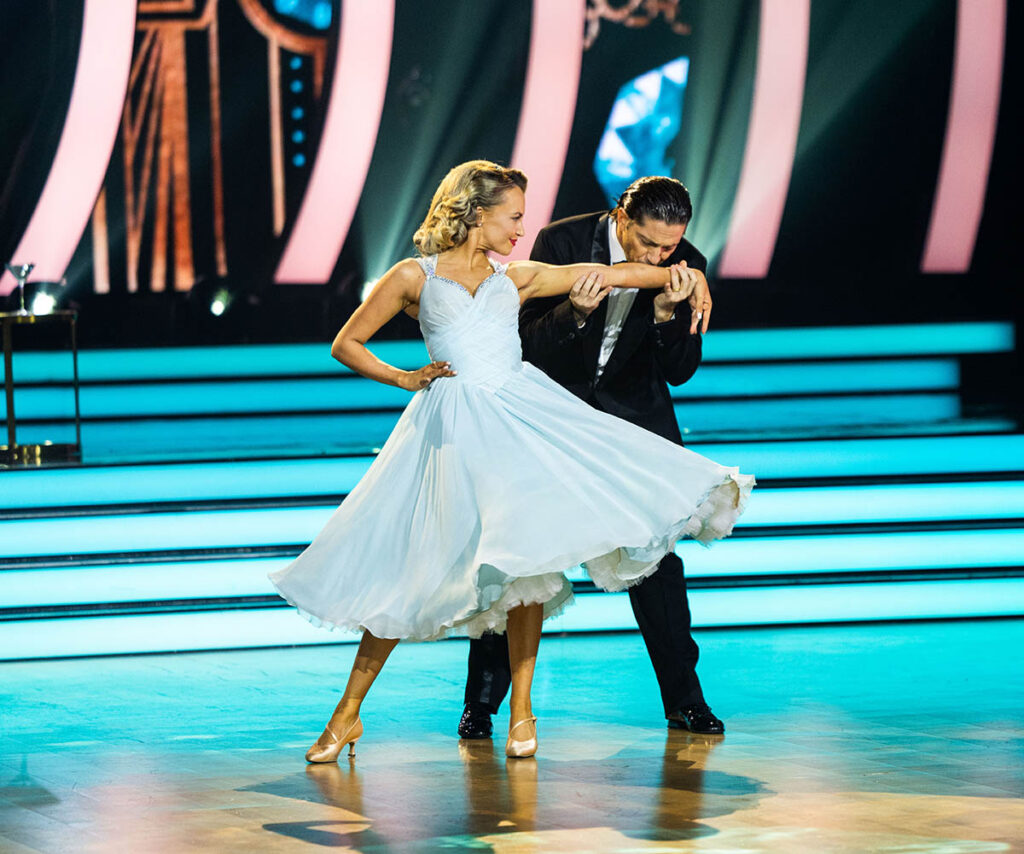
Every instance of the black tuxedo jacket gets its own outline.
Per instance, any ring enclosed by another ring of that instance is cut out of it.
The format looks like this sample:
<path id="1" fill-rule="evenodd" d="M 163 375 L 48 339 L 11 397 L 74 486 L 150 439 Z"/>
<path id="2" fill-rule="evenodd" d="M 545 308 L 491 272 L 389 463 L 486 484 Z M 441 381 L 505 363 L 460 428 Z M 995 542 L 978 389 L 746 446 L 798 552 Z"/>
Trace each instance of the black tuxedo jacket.
<path id="1" fill-rule="evenodd" d="M 590 405 L 627 420 L 682 445 L 667 383 L 677 385 L 686 382 L 696 371 L 702 357 L 702 336 L 689 334 L 691 316 L 688 304 L 680 304 L 673 319 L 663 324 L 654 324 L 653 302 L 658 290 L 639 290 L 600 379 L 594 381 L 607 310 L 606 299 L 591 314 L 582 328 L 578 328 L 568 297 L 537 298 L 526 301 L 520 311 L 520 331 L 525 358 Z M 530 259 L 555 264 L 594 262 L 606 264 L 610 262 L 608 231 L 609 212 L 599 212 L 559 220 L 539 231 Z M 663 266 L 686 261 L 688 266 L 706 272 L 706 258 L 684 238 Z"/>

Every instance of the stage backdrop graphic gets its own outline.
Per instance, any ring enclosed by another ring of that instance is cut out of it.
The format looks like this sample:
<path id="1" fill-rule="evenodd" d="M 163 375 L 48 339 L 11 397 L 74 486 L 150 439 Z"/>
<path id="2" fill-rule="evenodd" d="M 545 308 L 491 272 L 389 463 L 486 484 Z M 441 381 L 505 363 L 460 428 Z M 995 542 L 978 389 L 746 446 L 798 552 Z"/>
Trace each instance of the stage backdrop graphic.
<path id="1" fill-rule="evenodd" d="M 852 322 L 877 317 L 863 293 L 866 281 L 885 290 L 891 320 L 963 319 L 962 277 L 977 281 L 984 298 L 965 310 L 979 317 L 1012 317 L 1013 289 L 1005 275 L 1014 166 L 1008 129 L 1020 106 L 1012 45 L 1023 14 L 1003 0 L 908 0 L 899 4 L 837 0 L 623 0 L 474 0 L 471 16 L 461 0 L 55 0 L 36 4 L 4 4 L 1 38 L 6 116 L 0 147 L 0 241 L 5 259 L 36 262 L 36 282 L 67 280 L 59 299 L 83 309 L 82 339 L 92 346 L 328 339 L 387 267 L 414 252 L 410 239 L 436 185 L 450 165 L 476 156 L 512 163 L 529 172 L 528 232 L 515 257 L 526 256 L 533 233 L 549 219 L 608 207 L 633 178 L 654 172 L 679 177 L 694 194 L 695 217 L 686 236 L 708 255 L 717 285 L 719 325 Z M 415 338 L 415 323 L 400 317 L 383 334 Z"/>

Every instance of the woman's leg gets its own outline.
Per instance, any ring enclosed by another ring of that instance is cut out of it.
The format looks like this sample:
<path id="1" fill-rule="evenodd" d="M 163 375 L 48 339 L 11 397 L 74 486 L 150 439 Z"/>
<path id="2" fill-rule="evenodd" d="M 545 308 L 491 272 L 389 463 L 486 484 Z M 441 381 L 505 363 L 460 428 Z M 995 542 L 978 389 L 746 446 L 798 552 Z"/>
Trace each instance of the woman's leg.
<path id="1" fill-rule="evenodd" d="M 349 677 L 344 693 L 322 735 L 306 754 L 309 761 L 333 761 L 340 749 L 339 744 L 357 740 L 362 733 L 362 728 L 359 722 L 359 713 L 362 702 L 391 652 L 398 643 L 398 639 L 378 638 L 368 631 L 364 631 Z"/>
<path id="2" fill-rule="evenodd" d="M 526 721 L 532 717 L 531 690 L 543 618 L 543 605 L 538 603 L 514 608 L 508 612 L 507 631 L 511 672 L 510 728 L 521 721 Z M 521 724 L 509 737 L 521 742 L 535 738 L 536 732 L 533 721 Z"/>

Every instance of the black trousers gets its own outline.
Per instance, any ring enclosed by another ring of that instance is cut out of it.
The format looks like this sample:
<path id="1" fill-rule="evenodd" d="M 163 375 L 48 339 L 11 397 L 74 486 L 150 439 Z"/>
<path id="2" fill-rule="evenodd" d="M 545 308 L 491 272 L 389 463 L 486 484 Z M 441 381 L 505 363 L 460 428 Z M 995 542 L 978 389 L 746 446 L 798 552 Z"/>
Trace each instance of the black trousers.
<path id="1" fill-rule="evenodd" d="M 641 583 L 629 588 L 630 601 L 657 677 L 666 715 L 704 700 L 696 669 L 699 651 L 691 632 L 691 618 L 682 561 L 673 553 L 668 553 L 660 563 L 658 569 Z M 479 639 L 471 640 L 465 696 L 465 703 L 479 703 L 496 713 L 510 687 L 510 671 L 506 635 L 487 634 Z"/>

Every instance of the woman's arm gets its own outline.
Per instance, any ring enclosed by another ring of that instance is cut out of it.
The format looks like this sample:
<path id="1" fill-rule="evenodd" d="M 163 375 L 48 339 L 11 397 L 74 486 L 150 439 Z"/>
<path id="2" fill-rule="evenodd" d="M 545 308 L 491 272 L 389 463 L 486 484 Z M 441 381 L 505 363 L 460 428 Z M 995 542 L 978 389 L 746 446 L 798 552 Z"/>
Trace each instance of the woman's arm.
<path id="1" fill-rule="evenodd" d="M 438 362 L 432 363 L 416 371 L 405 371 L 381 361 L 366 348 L 366 342 L 386 323 L 400 311 L 417 303 L 424 276 L 415 260 L 407 259 L 395 265 L 377 282 L 370 295 L 356 310 L 338 333 L 332 345 L 331 354 L 335 359 L 365 377 L 412 391 L 424 388 L 437 376 L 454 376 L 448 363 Z"/>
<path id="2" fill-rule="evenodd" d="M 610 266 L 601 264 L 583 263 L 559 266 L 533 261 L 514 261 L 509 265 L 508 274 L 519 290 L 521 301 L 533 298 L 568 294 L 575 282 L 583 277 L 596 273 L 600 276 L 605 287 L 616 288 L 660 288 L 670 283 L 670 268 L 637 263 L 622 263 Z"/>

